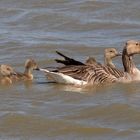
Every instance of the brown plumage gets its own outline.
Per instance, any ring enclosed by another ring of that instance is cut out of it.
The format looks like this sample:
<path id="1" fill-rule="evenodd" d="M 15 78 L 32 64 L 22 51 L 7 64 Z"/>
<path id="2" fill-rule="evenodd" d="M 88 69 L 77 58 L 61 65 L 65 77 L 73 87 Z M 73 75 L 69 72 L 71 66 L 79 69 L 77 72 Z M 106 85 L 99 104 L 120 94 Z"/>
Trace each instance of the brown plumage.
<path id="1" fill-rule="evenodd" d="M 64 60 L 60 60 L 59 63 L 61 63 L 67 66 L 69 65 L 73 65 L 72 68 L 75 64 L 76 66 L 79 65 L 83 65 L 83 66 L 87 65 L 91 65 L 93 67 L 103 67 L 101 68 L 115 76 L 117 78 L 122 77 L 124 73 L 125 72 L 118 70 L 120 69 L 116 69 L 114 63 L 113 65 L 112 59 L 118 56 L 121 56 L 121 52 L 120 54 L 115 48 L 107 48 L 106 50 L 105 48 L 104 55 L 104 65 L 103 65 L 100 63 L 96 61 L 94 57 L 89 57 L 86 61 L 85 63 L 80 62 L 74 59 L 70 58 L 59 52 L 56 52 L 63 57 L 64 57 Z M 58 58 L 57 61 L 55 62 L 58 62 Z M 66 62 L 68 63 L 65 63 Z"/>

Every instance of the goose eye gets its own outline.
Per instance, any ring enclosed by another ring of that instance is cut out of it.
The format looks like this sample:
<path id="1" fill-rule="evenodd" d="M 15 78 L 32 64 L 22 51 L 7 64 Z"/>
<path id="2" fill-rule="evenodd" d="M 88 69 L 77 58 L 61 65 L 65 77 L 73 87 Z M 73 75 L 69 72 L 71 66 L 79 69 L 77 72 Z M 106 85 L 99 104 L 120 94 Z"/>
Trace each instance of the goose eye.
<path id="1" fill-rule="evenodd" d="M 8 71 L 10 71 L 10 68 L 7 68 Z"/>

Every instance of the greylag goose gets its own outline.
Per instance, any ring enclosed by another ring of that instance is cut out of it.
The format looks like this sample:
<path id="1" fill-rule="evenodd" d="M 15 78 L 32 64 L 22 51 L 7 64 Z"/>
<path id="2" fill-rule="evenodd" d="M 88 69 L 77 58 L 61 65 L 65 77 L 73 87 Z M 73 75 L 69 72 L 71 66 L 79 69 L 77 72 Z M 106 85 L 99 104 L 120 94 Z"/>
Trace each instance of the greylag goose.
<path id="1" fill-rule="evenodd" d="M 0 67 L 0 83 L 3 84 L 12 84 L 12 76 L 15 75 L 16 75 L 16 73 L 12 67 L 8 65 L 2 64 Z"/>
<path id="2" fill-rule="evenodd" d="M 16 72 L 16 75 L 12 78 L 18 81 L 19 80 L 25 80 L 23 81 L 29 80 L 33 80 L 33 76 L 32 71 L 38 68 L 37 63 L 36 64 L 35 60 L 31 59 L 27 59 L 25 63 L 25 69 L 23 73 L 19 72 Z"/>
<path id="3" fill-rule="evenodd" d="M 66 56 L 63 54 L 57 51 L 55 52 L 58 54 L 63 57 L 64 57 L 64 60 L 55 59 L 56 62 L 61 63 L 67 66 L 70 65 L 91 65 L 95 67 L 102 67 L 102 68 L 107 70 L 108 72 L 108 69 L 111 73 L 113 75 L 117 78 L 122 77 L 124 73 L 125 72 L 118 70 L 120 69 L 116 69 L 114 63 L 113 65 L 112 59 L 118 56 L 121 56 L 121 53 L 119 52 L 114 48 L 106 48 L 104 52 L 104 65 L 101 64 L 94 59 L 96 58 L 90 57 L 88 58 L 85 63 L 83 63 L 81 62 Z M 115 69 L 112 69 L 113 68 Z"/>
<path id="4" fill-rule="evenodd" d="M 80 65 L 76 66 L 74 65 L 70 65 L 59 68 L 58 69 L 54 71 L 50 71 L 46 69 L 43 69 L 39 68 L 40 71 L 44 71 L 47 75 L 48 77 L 52 79 L 56 82 L 58 83 L 69 84 L 77 85 L 79 86 L 91 84 L 91 85 L 103 83 L 123 82 L 139 81 L 140 79 L 140 71 L 136 68 L 132 59 L 132 56 L 135 54 L 140 54 L 140 43 L 136 41 L 132 40 L 129 41 L 128 40 L 123 50 L 122 59 L 123 64 L 124 68 L 124 73 L 120 76 L 117 77 L 112 74 L 113 71 L 117 70 L 116 68 L 112 68 L 107 66 L 98 65 L 95 67 L 94 67 L 90 65 Z"/>
<path id="5" fill-rule="evenodd" d="M 64 58 L 64 60 L 56 59 L 54 60 L 58 63 L 61 63 L 65 65 L 89 65 L 87 64 L 91 65 L 95 65 L 99 64 L 99 65 L 101 64 L 97 62 L 94 57 L 90 57 L 85 61 L 87 62 L 83 63 L 67 56 L 57 51 L 55 52 Z M 105 48 L 104 55 L 104 64 L 107 66 L 113 67 L 114 68 L 115 66 L 112 61 L 112 59 L 118 56 L 121 56 L 121 52 L 120 54 L 115 48 L 107 48 L 106 50 Z"/>

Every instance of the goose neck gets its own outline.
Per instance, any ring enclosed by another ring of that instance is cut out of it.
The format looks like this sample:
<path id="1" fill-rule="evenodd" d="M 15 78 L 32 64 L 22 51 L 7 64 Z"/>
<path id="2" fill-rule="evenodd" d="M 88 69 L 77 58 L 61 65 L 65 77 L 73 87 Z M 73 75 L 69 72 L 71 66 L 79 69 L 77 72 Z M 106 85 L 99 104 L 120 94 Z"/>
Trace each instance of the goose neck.
<path id="1" fill-rule="evenodd" d="M 113 60 L 107 57 L 105 57 L 105 65 L 107 66 L 111 66 L 109 67 L 115 68 L 115 66 L 112 61 Z"/>
<path id="2" fill-rule="evenodd" d="M 127 50 L 125 49 L 124 48 L 122 56 L 122 60 L 124 68 L 124 72 L 126 72 L 132 74 L 133 73 L 133 69 L 136 68 L 135 64 L 134 64 L 132 56 L 131 56 L 127 54 Z"/>

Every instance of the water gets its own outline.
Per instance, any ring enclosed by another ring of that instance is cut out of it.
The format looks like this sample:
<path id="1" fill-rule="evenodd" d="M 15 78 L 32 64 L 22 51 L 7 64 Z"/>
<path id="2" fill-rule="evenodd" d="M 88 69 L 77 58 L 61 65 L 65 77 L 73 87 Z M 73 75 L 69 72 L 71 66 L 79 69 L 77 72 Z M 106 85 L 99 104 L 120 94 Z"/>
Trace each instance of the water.
<path id="1" fill-rule="evenodd" d="M 83 62 L 88 56 L 94 56 L 98 61 L 102 62 L 104 49 L 108 47 L 115 47 L 119 50 L 121 50 L 127 40 L 132 39 L 140 40 L 140 14 L 139 10 L 140 4 L 140 0 L 55 0 L 0 0 L 0 63 L 10 64 L 18 71 L 24 71 L 24 63 L 27 58 L 34 58 L 38 63 L 40 67 L 51 66 L 56 66 L 56 64 L 53 60 L 58 57 L 55 51 L 58 50 Z M 48 83 L 43 73 L 38 72 L 34 72 L 35 78 L 32 83 L 19 83 L 9 86 L 0 86 L 0 139 L 3 140 L 47 140 L 94 140 L 92 139 L 101 140 L 140 140 L 140 93 L 139 83 L 127 84 L 116 84 L 109 86 L 103 86 L 95 88 L 80 89 L 69 86 Z M 122 67 L 121 60 L 120 58 L 113 60 L 118 67 Z M 135 59 L 136 64 L 139 66 L 139 55 Z"/>

